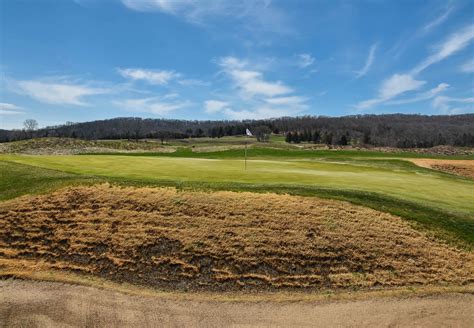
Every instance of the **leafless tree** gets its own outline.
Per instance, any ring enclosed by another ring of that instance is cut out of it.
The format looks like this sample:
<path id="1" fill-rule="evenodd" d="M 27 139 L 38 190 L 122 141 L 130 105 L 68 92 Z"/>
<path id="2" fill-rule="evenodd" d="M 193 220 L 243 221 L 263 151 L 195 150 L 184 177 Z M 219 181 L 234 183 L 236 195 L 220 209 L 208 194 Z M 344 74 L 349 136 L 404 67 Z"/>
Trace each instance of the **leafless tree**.
<path id="1" fill-rule="evenodd" d="M 29 138 L 32 138 L 33 134 L 33 130 L 34 131 L 38 128 L 38 124 L 36 120 L 32 119 L 28 119 L 23 122 L 24 129 Z"/>

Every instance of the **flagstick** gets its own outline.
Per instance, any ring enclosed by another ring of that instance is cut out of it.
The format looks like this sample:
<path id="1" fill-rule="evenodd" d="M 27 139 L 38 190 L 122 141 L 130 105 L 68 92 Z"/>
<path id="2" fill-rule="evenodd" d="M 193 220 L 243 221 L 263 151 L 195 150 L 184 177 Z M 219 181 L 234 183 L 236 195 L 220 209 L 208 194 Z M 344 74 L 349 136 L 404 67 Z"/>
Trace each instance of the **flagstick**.
<path id="1" fill-rule="evenodd" d="M 245 171 L 247 168 L 247 141 L 245 141 Z"/>

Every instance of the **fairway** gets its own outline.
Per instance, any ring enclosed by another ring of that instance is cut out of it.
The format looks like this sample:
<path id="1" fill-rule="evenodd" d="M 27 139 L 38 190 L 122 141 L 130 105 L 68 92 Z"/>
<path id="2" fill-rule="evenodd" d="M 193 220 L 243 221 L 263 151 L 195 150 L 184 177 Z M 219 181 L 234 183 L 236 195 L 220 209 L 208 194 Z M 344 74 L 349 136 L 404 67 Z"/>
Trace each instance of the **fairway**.
<path id="1" fill-rule="evenodd" d="M 421 204 L 449 212 L 471 216 L 474 211 L 474 181 L 419 168 L 400 161 L 384 161 L 380 160 L 362 161 L 347 161 L 333 162 L 309 160 L 249 160 L 247 170 L 244 170 L 244 161 L 235 159 L 209 159 L 131 156 L 104 156 L 100 155 L 68 156 L 27 156 L 7 155 L 0 158 L 13 162 L 26 164 L 78 174 L 139 180 L 147 182 L 172 181 L 223 183 L 245 183 L 270 185 L 291 185 L 314 186 L 350 190 L 373 192 Z"/>

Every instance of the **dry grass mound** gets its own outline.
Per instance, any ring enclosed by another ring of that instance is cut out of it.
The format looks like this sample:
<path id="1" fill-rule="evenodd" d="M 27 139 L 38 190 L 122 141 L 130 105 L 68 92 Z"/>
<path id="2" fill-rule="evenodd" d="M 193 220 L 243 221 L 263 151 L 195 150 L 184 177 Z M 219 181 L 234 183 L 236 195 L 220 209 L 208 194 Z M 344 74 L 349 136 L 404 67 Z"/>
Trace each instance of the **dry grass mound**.
<path id="1" fill-rule="evenodd" d="M 0 153 L 18 153 L 34 155 L 62 155 L 88 153 L 125 152 L 174 152 L 176 148 L 166 147 L 155 141 L 149 141 L 105 140 L 86 140 L 70 138 L 62 138 L 50 137 L 48 138 L 38 138 L 26 140 L 3 143 L 0 144 Z"/>
<path id="2" fill-rule="evenodd" d="M 435 284 L 465 284 L 473 281 L 472 253 L 451 248 L 426 236 L 398 217 L 342 202 L 283 195 L 225 192 L 181 192 L 174 189 L 125 188 L 102 186 L 69 188 L 48 195 L 23 197 L 0 204 L 0 259 L 3 264 L 20 260 L 40 261 L 50 269 L 62 269 L 95 275 L 116 281 L 152 286 L 166 289 L 197 290 L 277 289 L 282 288 L 332 289 L 380 287 Z"/>
<path id="3" fill-rule="evenodd" d="M 411 161 L 415 164 L 422 167 L 429 168 L 441 171 L 448 173 L 462 176 L 474 179 L 474 160 L 448 160 L 426 159 L 412 159 Z"/>

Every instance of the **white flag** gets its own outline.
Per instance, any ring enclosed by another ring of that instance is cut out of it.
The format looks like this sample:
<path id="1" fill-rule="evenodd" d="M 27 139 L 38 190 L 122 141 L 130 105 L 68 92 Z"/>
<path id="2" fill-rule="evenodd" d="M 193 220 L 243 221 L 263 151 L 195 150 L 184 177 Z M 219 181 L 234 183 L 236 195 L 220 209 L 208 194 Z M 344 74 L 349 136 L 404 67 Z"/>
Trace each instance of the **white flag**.
<path id="1" fill-rule="evenodd" d="M 253 135 L 249 129 L 246 129 L 246 132 L 247 136 L 253 136 Z"/>

